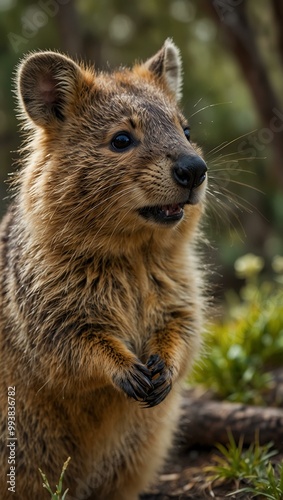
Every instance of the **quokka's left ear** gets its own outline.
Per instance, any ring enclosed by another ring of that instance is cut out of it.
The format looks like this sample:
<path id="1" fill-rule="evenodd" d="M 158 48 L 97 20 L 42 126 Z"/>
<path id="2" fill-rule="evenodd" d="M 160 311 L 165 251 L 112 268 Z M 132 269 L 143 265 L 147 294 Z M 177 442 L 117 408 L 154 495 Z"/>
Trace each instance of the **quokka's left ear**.
<path id="1" fill-rule="evenodd" d="M 55 52 L 48 51 L 42 52 L 34 53 L 26 57 L 20 65 L 18 69 L 17 78 L 17 84 L 20 108 L 23 114 L 27 117 L 36 125 L 45 129 L 57 127 L 61 127 L 62 123 L 72 112 L 75 102 L 79 97 L 80 89 L 84 80 L 84 74 L 81 68 L 73 61 L 68 57 Z"/>
<path id="2" fill-rule="evenodd" d="M 182 63 L 179 50 L 170 38 L 167 38 L 163 46 L 154 56 L 147 60 L 144 64 L 145 67 L 154 74 L 154 76 L 163 81 L 167 87 L 175 96 L 176 100 L 180 100 L 182 96 Z"/>

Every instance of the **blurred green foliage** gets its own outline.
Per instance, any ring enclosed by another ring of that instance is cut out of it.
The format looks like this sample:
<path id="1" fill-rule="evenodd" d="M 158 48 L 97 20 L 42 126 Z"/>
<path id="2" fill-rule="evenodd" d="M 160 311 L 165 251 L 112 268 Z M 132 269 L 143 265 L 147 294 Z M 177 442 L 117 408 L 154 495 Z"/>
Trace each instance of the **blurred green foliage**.
<path id="1" fill-rule="evenodd" d="M 259 257 L 250 254 L 236 260 L 235 267 L 241 278 L 245 277 L 246 281 L 239 294 L 231 290 L 227 294 L 227 312 L 220 322 L 211 324 L 205 337 L 205 343 L 206 355 L 200 364 L 196 366 L 193 378 L 193 383 L 199 383 L 214 390 L 219 397 L 233 401 L 256 404 L 265 404 L 265 393 L 272 382 L 270 370 L 278 366 L 282 366 L 283 352 L 283 316 L 282 257 L 275 257 L 274 262 L 274 269 L 278 272 L 273 281 L 260 281 L 259 276 L 263 263 Z"/>

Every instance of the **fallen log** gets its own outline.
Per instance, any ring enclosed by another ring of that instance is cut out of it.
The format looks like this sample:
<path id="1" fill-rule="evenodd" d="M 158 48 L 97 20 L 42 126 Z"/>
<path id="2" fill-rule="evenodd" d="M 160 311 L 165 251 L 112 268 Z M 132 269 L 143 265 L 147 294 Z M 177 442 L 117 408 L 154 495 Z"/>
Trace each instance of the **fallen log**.
<path id="1" fill-rule="evenodd" d="M 183 402 L 182 412 L 177 439 L 178 446 L 185 449 L 197 446 L 213 446 L 217 443 L 228 443 L 227 429 L 230 430 L 237 442 L 242 435 L 244 439 L 244 443 L 248 445 L 255 441 L 255 433 L 259 432 L 259 442 L 262 444 L 273 441 L 275 449 L 283 450 L 283 408 L 253 406 L 242 404 L 211 400 L 198 399 L 190 396 L 190 390 L 185 395 Z"/>

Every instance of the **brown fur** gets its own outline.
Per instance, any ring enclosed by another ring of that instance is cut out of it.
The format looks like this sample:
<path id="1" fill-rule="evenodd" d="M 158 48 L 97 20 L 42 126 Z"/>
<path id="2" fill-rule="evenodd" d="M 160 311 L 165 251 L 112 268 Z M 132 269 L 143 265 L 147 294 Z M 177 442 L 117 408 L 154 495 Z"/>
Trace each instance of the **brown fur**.
<path id="1" fill-rule="evenodd" d="M 68 456 L 72 457 L 63 482 L 69 488 L 69 499 L 134 500 L 154 477 L 169 450 L 179 413 L 180 387 L 198 349 L 202 318 L 201 276 L 195 250 L 198 222 L 203 210 L 206 180 L 197 187 L 185 188 L 173 179 L 172 170 L 180 158 L 199 158 L 184 134 L 185 120 L 178 106 L 181 83 L 181 66 L 177 47 L 168 39 L 161 50 L 146 63 L 108 74 L 94 72 L 57 53 L 47 52 L 32 54 L 21 63 L 18 72 L 18 96 L 28 140 L 23 150 L 24 164 L 18 175 L 14 200 L 1 226 L 0 291 L 1 297 L 0 340 L 1 386 L 0 401 L 0 483 L 1 499 L 34 500 L 44 497 L 38 466 L 42 468 L 54 488 L 62 466 Z M 9 493 L 7 482 L 7 390 L 10 385 L 16 387 L 16 494 Z M 175 205 L 188 201 L 190 195 L 194 199 L 184 206 L 184 215 L 179 222 L 165 223 L 146 219 L 137 211 L 144 207 Z M 123 131 L 134 137 L 134 143 L 127 150 L 113 150 L 113 136 Z"/>

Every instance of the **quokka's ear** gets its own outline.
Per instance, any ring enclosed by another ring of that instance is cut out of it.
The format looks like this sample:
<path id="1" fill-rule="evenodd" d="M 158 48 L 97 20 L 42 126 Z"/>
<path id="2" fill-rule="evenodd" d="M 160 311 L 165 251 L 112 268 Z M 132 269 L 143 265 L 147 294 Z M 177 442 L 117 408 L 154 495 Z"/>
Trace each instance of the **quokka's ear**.
<path id="1" fill-rule="evenodd" d="M 53 52 L 39 52 L 29 56 L 19 65 L 17 76 L 18 94 L 21 108 L 31 119 L 37 125 L 44 128 L 53 127 L 63 122 L 67 115 L 69 109 L 78 91 L 79 85 L 83 78 L 82 71 L 78 65 L 66 56 Z"/>
<path id="2" fill-rule="evenodd" d="M 149 71 L 153 72 L 154 76 L 163 81 L 176 98 L 178 101 L 182 96 L 182 64 L 179 50 L 170 38 L 168 38 L 161 49 L 154 56 L 147 60 L 144 64 Z"/>

